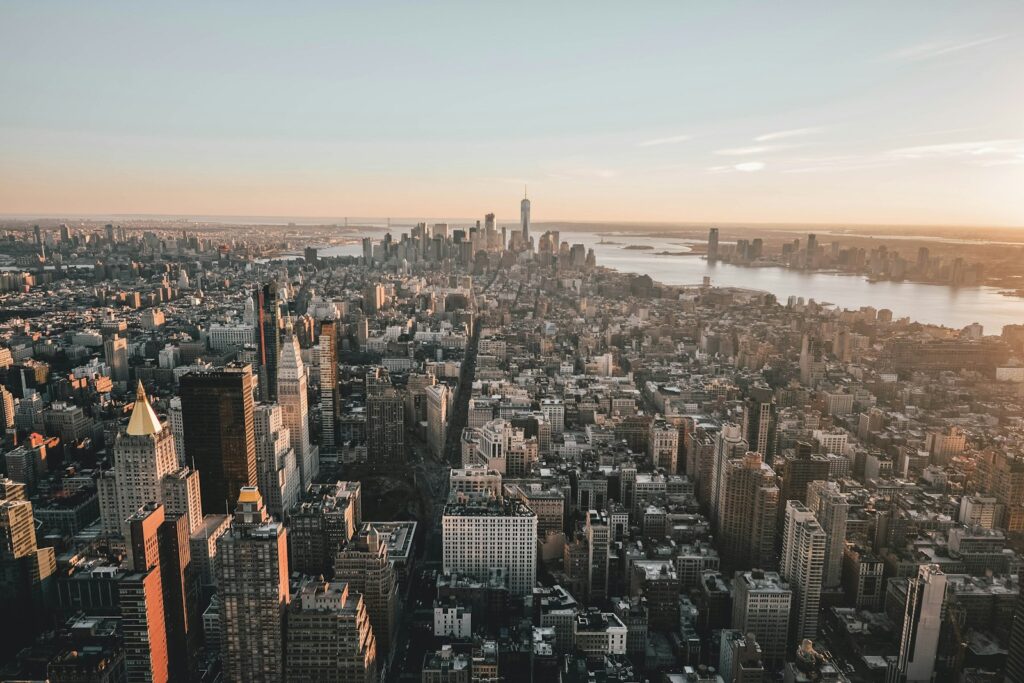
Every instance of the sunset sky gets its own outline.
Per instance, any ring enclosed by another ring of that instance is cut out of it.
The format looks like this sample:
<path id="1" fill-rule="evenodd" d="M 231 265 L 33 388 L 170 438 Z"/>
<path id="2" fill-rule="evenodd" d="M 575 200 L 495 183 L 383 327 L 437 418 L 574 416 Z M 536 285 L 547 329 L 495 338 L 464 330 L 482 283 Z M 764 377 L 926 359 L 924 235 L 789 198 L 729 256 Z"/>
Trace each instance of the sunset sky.
<path id="1" fill-rule="evenodd" d="M 528 184 L 536 220 L 586 220 L 895 223 L 1024 226 L 1024 2 L 891 2 L 673 2 L 644 3 L 306 2 L 145 3 L 0 1 L 0 213 L 57 216 L 139 213 L 301 216 L 515 216 L 524 183 Z"/>

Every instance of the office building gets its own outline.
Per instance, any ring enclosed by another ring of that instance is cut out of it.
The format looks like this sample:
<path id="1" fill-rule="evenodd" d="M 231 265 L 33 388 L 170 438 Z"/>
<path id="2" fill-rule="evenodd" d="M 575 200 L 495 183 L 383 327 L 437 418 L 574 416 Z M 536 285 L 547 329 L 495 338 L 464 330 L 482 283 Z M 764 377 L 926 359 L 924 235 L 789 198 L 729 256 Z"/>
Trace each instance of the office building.
<path id="1" fill-rule="evenodd" d="M 129 379 L 128 352 L 127 341 L 126 338 L 115 335 L 104 342 L 104 353 L 106 363 L 110 369 L 111 375 L 111 379 L 115 382 L 126 383 Z"/>
<path id="2" fill-rule="evenodd" d="M 823 586 L 829 588 L 840 587 L 842 580 L 842 566 L 846 540 L 847 521 L 849 506 L 846 496 L 835 482 L 817 480 L 810 483 L 807 489 L 807 507 L 816 517 L 826 535 L 825 562 L 823 576 Z"/>
<path id="3" fill-rule="evenodd" d="M 297 683 L 316 681 L 327 683 L 378 683 L 376 642 L 363 597 L 344 582 L 327 582 L 317 579 L 306 578 L 301 584 L 298 591 L 292 598 L 287 614 L 286 681 Z"/>
<path id="4" fill-rule="evenodd" d="M 232 363 L 218 370 L 190 372 L 181 377 L 180 386 L 186 451 L 201 475 L 201 496 L 203 513 L 221 513 L 236 505 L 240 488 L 256 485 L 257 481 L 253 392 L 255 379 L 250 365 L 242 363 Z"/>
<path id="5" fill-rule="evenodd" d="M 163 507 L 157 504 L 150 504 L 137 511 L 126 520 L 130 572 L 118 582 L 118 602 L 121 616 L 125 652 L 126 682 L 131 683 L 164 683 L 171 680 L 168 644 L 168 621 L 165 609 L 159 533 L 165 518 Z"/>
<path id="6" fill-rule="evenodd" d="M 719 257 L 719 228 L 710 228 L 709 231 L 707 243 L 707 260 L 709 263 L 713 263 L 717 261 Z"/>
<path id="7" fill-rule="evenodd" d="M 733 579 L 733 600 L 732 627 L 743 633 L 752 633 L 760 645 L 766 666 L 776 669 L 780 668 L 789 650 L 788 643 L 789 623 L 793 595 L 778 573 L 753 570 L 737 573 Z"/>
<path id="8" fill-rule="evenodd" d="M 403 463 L 405 459 L 405 430 L 403 397 L 401 392 L 389 385 L 375 390 L 368 397 L 366 403 L 366 428 L 367 458 L 371 465 L 382 467 Z"/>
<path id="9" fill-rule="evenodd" d="M 374 528 L 372 523 L 368 523 L 340 549 L 335 558 L 334 565 L 335 581 L 348 583 L 349 589 L 362 594 L 374 633 L 380 661 L 389 660 L 393 652 L 399 617 L 399 603 L 397 582 L 395 569 L 390 560 L 387 534 L 381 534 Z"/>
<path id="10" fill-rule="evenodd" d="M 337 357 L 337 338 L 336 323 L 332 320 L 322 322 L 318 345 L 320 412 L 320 450 L 331 455 L 336 455 L 337 444 L 336 436 L 340 405 L 337 382 L 338 378 Z"/>
<path id="11" fill-rule="evenodd" d="M 278 365 L 281 347 L 280 337 L 282 325 L 281 308 L 282 303 L 279 299 L 279 289 L 276 282 L 272 281 L 256 290 L 257 330 L 257 357 L 259 365 L 259 386 L 260 396 L 263 401 L 272 402 L 277 400 Z"/>
<path id="12" fill-rule="evenodd" d="M 448 386 L 444 384 L 435 384 L 425 387 L 427 422 L 427 439 L 429 447 L 435 457 L 443 457 L 447 433 L 449 397 L 450 392 Z"/>
<path id="13" fill-rule="evenodd" d="M 288 515 L 289 535 L 289 546 L 292 571 L 314 576 L 333 577 L 335 556 L 339 549 L 355 535 L 362 521 L 361 508 L 361 486 L 359 482 L 338 481 L 331 484 L 313 484 L 309 486 L 301 502 L 294 506 Z"/>
<path id="14" fill-rule="evenodd" d="M 218 593 L 221 606 L 221 643 L 224 678 L 227 683 L 278 683 L 284 679 L 284 619 L 289 597 L 287 546 L 287 532 L 281 523 L 270 520 L 258 488 L 246 486 L 240 489 L 230 530 L 217 540 Z"/>
<path id="15" fill-rule="evenodd" d="M 899 649 L 898 669 L 900 674 L 907 683 L 929 683 L 934 680 L 941 628 L 943 621 L 943 608 L 946 590 L 946 576 L 937 565 L 921 565 L 915 578 L 910 579 L 904 613 L 904 620 Z"/>
<path id="16" fill-rule="evenodd" d="M 610 538 L 610 530 L 606 513 L 602 511 L 589 510 L 586 515 L 584 530 L 587 549 L 587 593 L 588 601 L 592 604 L 599 603 L 608 597 L 610 554 L 609 556 Z"/>
<path id="17" fill-rule="evenodd" d="M 537 521 L 536 514 L 520 501 L 505 497 L 494 498 L 491 494 L 452 494 L 444 509 L 442 518 L 443 538 L 443 571 L 483 579 L 487 578 L 493 569 L 503 569 L 509 578 L 509 588 L 513 595 L 529 595 L 536 580 L 536 565 Z"/>

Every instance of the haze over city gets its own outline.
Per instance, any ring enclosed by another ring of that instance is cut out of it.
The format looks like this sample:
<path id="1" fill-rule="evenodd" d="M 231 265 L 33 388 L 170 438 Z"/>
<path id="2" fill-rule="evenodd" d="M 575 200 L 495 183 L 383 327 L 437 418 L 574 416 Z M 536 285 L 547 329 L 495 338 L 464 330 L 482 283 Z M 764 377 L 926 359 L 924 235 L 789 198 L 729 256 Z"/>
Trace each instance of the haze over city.
<path id="1" fill-rule="evenodd" d="M 527 184 L 546 220 L 967 225 L 1024 226 L 1024 90 L 1017 86 L 1024 54 L 1024 6 L 1017 2 L 915 2 L 659 3 L 594 8 L 587 3 L 324 3 L 170 4 L 4 2 L 0 7 L 0 149 L 0 213 L 62 216 L 144 214 L 270 216 L 473 216 L 491 210 Z"/>

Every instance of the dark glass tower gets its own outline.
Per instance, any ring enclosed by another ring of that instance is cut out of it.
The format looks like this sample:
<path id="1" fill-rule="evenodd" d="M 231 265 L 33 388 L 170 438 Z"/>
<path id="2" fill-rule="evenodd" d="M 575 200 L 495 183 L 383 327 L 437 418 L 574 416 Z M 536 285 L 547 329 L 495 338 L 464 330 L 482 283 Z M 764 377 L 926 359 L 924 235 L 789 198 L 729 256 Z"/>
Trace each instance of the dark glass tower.
<path id="1" fill-rule="evenodd" d="M 261 398 L 267 402 L 277 401 L 277 370 L 280 351 L 281 307 L 278 297 L 278 287 L 276 281 L 271 281 L 256 291 L 257 332 L 260 390 Z"/>
<path id="2" fill-rule="evenodd" d="M 252 367 L 244 363 L 233 363 L 221 369 L 205 372 L 191 372 L 181 377 L 180 390 L 186 451 L 200 473 L 200 488 L 202 507 L 204 514 L 220 514 L 235 507 L 241 486 L 256 486 L 257 478 Z"/>

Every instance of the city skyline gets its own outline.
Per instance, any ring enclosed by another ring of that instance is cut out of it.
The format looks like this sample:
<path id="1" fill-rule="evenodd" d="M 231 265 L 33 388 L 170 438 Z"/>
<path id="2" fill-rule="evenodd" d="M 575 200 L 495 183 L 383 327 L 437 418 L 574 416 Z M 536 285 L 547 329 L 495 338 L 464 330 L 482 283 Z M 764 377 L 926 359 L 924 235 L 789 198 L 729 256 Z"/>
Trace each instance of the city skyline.
<path id="1" fill-rule="evenodd" d="M 1024 99 L 1011 84 L 1024 51 L 1016 31 L 1024 12 L 1016 3 L 992 2 L 982 14 L 970 6 L 919 4 L 767 8 L 744 2 L 706 7 L 659 5 L 644 13 L 621 9 L 592 14 L 578 6 L 469 9 L 462 5 L 373 7 L 312 5 L 301 19 L 258 4 L 243 17 L 221 8 L 190 6 L 122 13 L 116 3 L 54 8 L 9 4 L 0 34 L 0 87 L 17 104 L 0 113 L 0 213 L 62 216 L 132 214 L 281 216 L 408 215 L 477 215 L 504 206 L 528 184 L 541 221 L 732 222 L 1024 226 L 1024 207 L 1017 190 L 1024 181 Z"/>

